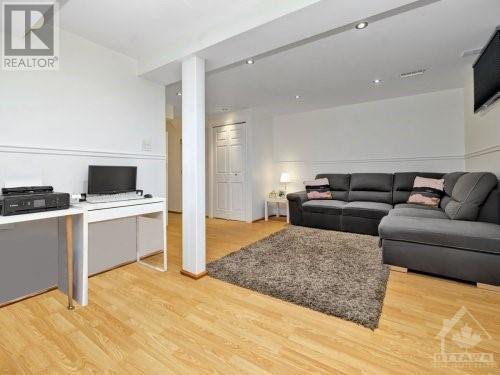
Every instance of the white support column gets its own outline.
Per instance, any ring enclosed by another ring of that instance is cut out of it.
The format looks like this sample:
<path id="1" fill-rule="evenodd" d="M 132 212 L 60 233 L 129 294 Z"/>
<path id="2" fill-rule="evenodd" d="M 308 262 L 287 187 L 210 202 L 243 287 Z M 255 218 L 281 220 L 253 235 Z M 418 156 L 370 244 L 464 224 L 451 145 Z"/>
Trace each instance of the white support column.
<path id="1" fill-rule="evenodd" d="M 197 56 L 191 56 L 182 63 L 182 212 L 182 243 L 183 247 L 182 266 L 182 274 L 196 279 L 206 275 L 205 212 L 205 60 Z"/>

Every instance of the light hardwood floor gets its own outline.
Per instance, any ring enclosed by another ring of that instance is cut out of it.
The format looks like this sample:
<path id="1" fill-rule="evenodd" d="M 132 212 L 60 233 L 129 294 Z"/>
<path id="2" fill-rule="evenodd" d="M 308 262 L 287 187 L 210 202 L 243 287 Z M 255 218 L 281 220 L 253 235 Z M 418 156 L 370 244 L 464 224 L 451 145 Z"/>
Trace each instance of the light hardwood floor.
<path id="1" fill-rule="evenodd" d="M 66 297 L 56 290 L 0 309 L 0 373 L 70 373 L 74 372 L 117 373 L 202 373 L 247 374 L 362 373 L 498 373 L 498 368 L 474 369 L 433 368 L 433 354 L 440 351 L 439 332 L 445 319 L 450 319 L 463 305 L 470 311 L 491 337 L 480 331 L 482 341 L 473 349 L 477 352 L 493 353 L 498 366 L 500 359 L 500 293 L 477 289 L 472 285 L 411 273 L 391 272 L 379 328 L 373 331 L 351 323 L 278 300 L 207 277 L 196 281 L 180 275 L 181 215 L 169 214 L 169 271 L 164 274 L 133 264 L 90 278 L 89 307 L 66 311 Z M 207 220 L 207 259 L 213 260 L 284 227 L 286 223 L 276 220 L 251 224 L 216 220 Z"/>

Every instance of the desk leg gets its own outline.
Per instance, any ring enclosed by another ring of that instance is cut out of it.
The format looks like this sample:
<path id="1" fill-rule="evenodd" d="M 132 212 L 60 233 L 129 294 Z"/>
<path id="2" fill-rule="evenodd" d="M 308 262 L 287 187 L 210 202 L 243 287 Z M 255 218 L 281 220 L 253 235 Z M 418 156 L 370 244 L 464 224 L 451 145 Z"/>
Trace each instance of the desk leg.
<path id="1" fill-rule="evenodd" d="M 158 271 L 162 272 L 166 272 L 168 267 L 167 262 L 167 216 L 166 205 L 164 210 L 157 213 L 161 216 L 162 224 L 163 248 L 163 266 L 159 267 L 152 265 L 146 262 L 141 259 L 140 246 L 141 240 L 140 242 L 141 234 L 139 222 L 139 216 L 136 217 L 137 227 L 137 235 L 136 250 L 137 262 L 145 266 Z"/>
<path id="2" fill-rule="evenodd" d="M 69 215 L 65 217 L 66 229 L 66 242 L 67 264 L 67 284 L 68 306 L 69 311 L 74 309 L 73 300 L 73 216 Z"/>
<path id="3" fill-rule="evenodd" d="M 265 221 L 268 221 L 268 203 L 269 202 L 265 201 Z"/>
<path id="4" fill-rule="evenodd" d="M 276 217 L 279 218 L 280 216 L 280 209 L 279 202 L 276 202 Z"/>
<path id="5" fill-rule="evenodd" d="M 168 212 L 167 214 L 166 203 L 164 206 L 164 211 L 162 212 L 163 228 L 163 233 L 162 231 L 163 237 L 164 248 L 163 251 L 163 272 L 167 271 L 167 266 L 168 268 L 167 261 L 168 261 L 167 252 L 167 225 Z"/>

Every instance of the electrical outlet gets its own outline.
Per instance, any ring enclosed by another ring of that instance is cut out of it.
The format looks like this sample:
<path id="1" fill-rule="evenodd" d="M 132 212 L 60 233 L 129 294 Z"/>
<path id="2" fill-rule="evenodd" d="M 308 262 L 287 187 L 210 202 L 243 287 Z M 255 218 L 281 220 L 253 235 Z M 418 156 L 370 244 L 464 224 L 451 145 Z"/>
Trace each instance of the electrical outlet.
<path id="1" fill-rule="evenodd" d="M 152 143 L 150 139 L 144 139 L 142 142 L 142 151 L 149 152 L 152 150 Z"/>

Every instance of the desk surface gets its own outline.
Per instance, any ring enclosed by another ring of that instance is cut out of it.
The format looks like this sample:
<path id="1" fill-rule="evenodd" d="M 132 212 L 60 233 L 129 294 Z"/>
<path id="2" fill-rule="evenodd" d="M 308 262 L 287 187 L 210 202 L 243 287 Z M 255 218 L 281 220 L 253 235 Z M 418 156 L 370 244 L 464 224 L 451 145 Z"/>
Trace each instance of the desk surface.
<path id="1" fill-rule="evenodd" d="M 47 211 L 34 213 L 17 215 L 9 216 L 0 216 L 0 225 L 12 224 L 33 221 L 67 216 L 72 215 L 84 214 L 81 208 L 71 206 L 69 209 L 61 210 Z"/>
<path id="2" fill-rule="evenodd" d="M 94 203 L 83 202 L 75 204 L 74 207 L 75 207 L 88 211 L 115 208 L 120 207 L 137 206 L 155 203 L 163 203 L 167 199 L 159 197 L 158 198 L 154 197 L 152 198 L 136 199 L 132 200 L 112 202 Z"/>
<path id="3" fill-rule="evenodd" d="M 84 202 L 79 203 L 71 206 L 69 209 L 48 211 L 10 216 L 0 216 L 0 225 L 14 224 L 17 223 L 33 221 L 75 215 L 83 214 L 85 211 L 89 211 L 122 207 L 137 206 L 155 203 L 161 203 L 166 201 L 165 198 L 145 198 L 145 199 L 125 201 L 115 202 L 109 202 L 93 204 Z"/>

